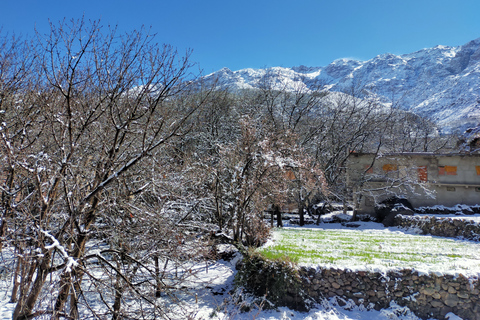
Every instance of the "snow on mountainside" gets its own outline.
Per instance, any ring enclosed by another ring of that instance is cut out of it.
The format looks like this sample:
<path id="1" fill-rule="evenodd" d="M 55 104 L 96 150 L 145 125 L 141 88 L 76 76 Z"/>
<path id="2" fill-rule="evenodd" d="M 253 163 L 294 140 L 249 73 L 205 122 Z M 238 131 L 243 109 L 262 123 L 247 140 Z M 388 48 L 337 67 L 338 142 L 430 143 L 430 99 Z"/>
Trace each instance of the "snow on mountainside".
<path id="1" fill-rule="evenodd" d="M 225 68 L 207 76 L 206 79 L 218 79 L 221 86 L 233 89 L 242 89 L 259 88 L 267 81 L 275 88 L 284 88 L 290 90 L 303 86 L 316 89 L 321 84 L 333 91 L 349 91 L 352 87 L 365 89 L 382 97 L 386 102 L 395 103 L 402 108 L 433 119 L 446 132 L 457 129 L 462 131 L 469 127 L 476 126 L 480 123 L 480 37 L 462 46 L 456 47 L 438 46 L 403 55 L 383 54 L 367 61 L 360 61 L 349 59 L 339 59 L 324 67 L 307 67 L 303 66 L 290 68 L 277 67 L 265 69 L 246 69 L 235 71 Z"/>

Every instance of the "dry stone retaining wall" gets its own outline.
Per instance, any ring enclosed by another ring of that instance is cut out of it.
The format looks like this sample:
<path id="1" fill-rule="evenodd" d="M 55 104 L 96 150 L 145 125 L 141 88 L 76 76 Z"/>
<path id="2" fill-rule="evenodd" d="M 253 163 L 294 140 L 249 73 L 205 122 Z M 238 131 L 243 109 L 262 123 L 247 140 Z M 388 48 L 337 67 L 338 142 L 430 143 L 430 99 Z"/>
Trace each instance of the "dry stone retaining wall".
<path id="1" fill-rule="evenodd" d="M 238 265 L 239 269 L 236 280 L 258 296 L 264 296 L 269 300 L 279 306 L 286 306 L 303 311 L 311 299 L 320 303 L 323 298 L 340 297 L 339 301 L 352 301 L 357 305 L 363 305 L 367 307 L 373 307 L 378 310 L 389 306 L 392 301 L 401 306 L 406 306 L 418 316 L 424 319 L 434 318 L 444 319 L 446 314 L 451 312 L 466 320 L 480 320 L 480 284 L 477 278 L 467 278 L 462 275 L 421 274 L 416 271 L 409 269 L 384 273 L 328 268 L 316 268 L 296 267 L 292 264 L 284 261 L 270 261 L 257 254 L 252 255 L 245 255 L 242 263 Z"/>
<path id="2" fill-rule="evenodd" d="M 388 307 L 391 301 L 395 301 L 398 305 L 409 307 L 416 315 L 425 319 L 433 317 L 439 319 L 443 319 L 447 313 L 452 312 L 464 319 L 480 320 L 480 308 L 479 285 L 476 279 L 469 279 L 461 275 L 457 277 L 450 275 L 430 275 L 420 274 L 412 270 L 392 271 L 385 274 L 337 269 L 316 269 L 303 267 L 298 270 L 303 283 L 302 288 L 307 295 L 318 301 L 322 299 L 337 296 L 347 301 L 351 300 L 357 305 L 368 306 L 372 303 L 376 309 Z"/>
<path id="3" fill-rule="evenodd" d="M 421 230 L 423 234 L 430 234 L 435 236 L 452 237 L 460 237 L 471 240 L 478 241 L 480 240 L 480 224 L 472 220 L 468 220 L 468 218 L 462 219 L 457 219 L 445 217 L 425 216 L 416 216 L 396 215 L 394 222 L 395 226 L 406 228 L 416 228 Z"/>

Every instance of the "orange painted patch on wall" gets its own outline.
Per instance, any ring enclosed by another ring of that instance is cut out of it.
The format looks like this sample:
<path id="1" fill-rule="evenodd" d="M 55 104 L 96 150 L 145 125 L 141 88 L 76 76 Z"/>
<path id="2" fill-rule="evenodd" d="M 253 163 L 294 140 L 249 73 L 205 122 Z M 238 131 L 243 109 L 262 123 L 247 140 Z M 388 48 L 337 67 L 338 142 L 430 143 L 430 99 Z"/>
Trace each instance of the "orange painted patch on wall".
<path id="1" fill-rule="evenodd" d="M 477 175 L 480 175 L 480 166 L 476 166 L 476 171 Z"/>
<path id="2" fill-rule="evenodd" d="M 445 166 L 445 169 L 446 175 L 457 175 L 457 167 L 455 166 Z"/>
<path id="3" fill-rule="evenodd" d="M 384 164 L 382 168 L 384 172 L 389 172 L 398 170 L 397 169 L 397 165 L 393 164 Z"/>
<path id="4" fill-rule="evenodd" d="M 418 180 L 421 182 L 427 182 L 428 180 L 428 174 L 427 167 L 425 166 L 419 166 L 418 169 Z"/>
<path id="5" fill-rule="evenodd" d="M 439 166 L 438 169 L 438 175 L 445 175 L 445 167 L 443 166 Z"/>
<path id="6" fill-rule="evenodd" d="M 439 166 L 438 169 L 438 174 L 441 175 L 457 175 L 457 166 Z"/>

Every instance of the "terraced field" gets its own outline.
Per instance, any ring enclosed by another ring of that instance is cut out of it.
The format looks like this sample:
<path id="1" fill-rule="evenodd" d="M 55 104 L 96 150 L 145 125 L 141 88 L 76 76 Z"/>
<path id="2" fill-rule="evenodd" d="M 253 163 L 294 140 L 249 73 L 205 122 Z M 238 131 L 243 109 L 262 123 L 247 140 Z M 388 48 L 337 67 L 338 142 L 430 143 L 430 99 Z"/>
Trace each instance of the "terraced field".
<path id="1" fill-rule="evenodd" d="M 478 274 L 480 270 L 480 243 L 447 238 L 410 234 L 394 229 L 371 229 L 367 226 L 358 229 L 344 228 L 332 229 L 312 228 L 287 228 L 274 230 L 272 240 L 259 250 L 266 256 L 272 258 L 287 256 L 292 260 L 302 265 L 324 265 L 358 270 L 371 269 L 383 270 L 409 268 L 427 272 Z"/>

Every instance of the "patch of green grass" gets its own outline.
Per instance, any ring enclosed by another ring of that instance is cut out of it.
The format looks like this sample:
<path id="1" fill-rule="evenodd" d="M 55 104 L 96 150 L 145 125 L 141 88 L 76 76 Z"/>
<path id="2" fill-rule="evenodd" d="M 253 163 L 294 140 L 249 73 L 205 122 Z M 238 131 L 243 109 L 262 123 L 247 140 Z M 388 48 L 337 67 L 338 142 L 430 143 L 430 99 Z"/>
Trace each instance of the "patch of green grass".
<path id="1" fill-rule="evenodd" d="M 394 232 L 383 230 L 346 230 L 302 229 L 296 228 L 294 229 L 278 229 L 274 231 L 274 244 L 258 249 L 264 257 L 277 257 L 288 256 L 293 262 L 313 264 L 335 264 L 344 266 L 357 265 L 378 265 L 392 267 L 412 268 L 421 265 L 443 265 L 447 268 L 455 268 L 480 269 L 480 244 L 473 242 L 437 237 L 407 234 L 398 231 Z"/>
<path id="2" fill-rule="evenodd" d="M 270 260 L 290 261 L 296 263 L 300 262 L 299 261 L 299 256 L 294 253 L 296 249 L 292 246 L 284 246 L 280 245 L 275 248 L 276 249 L 260 251 L 261 254 L 266 258 Z"/>

